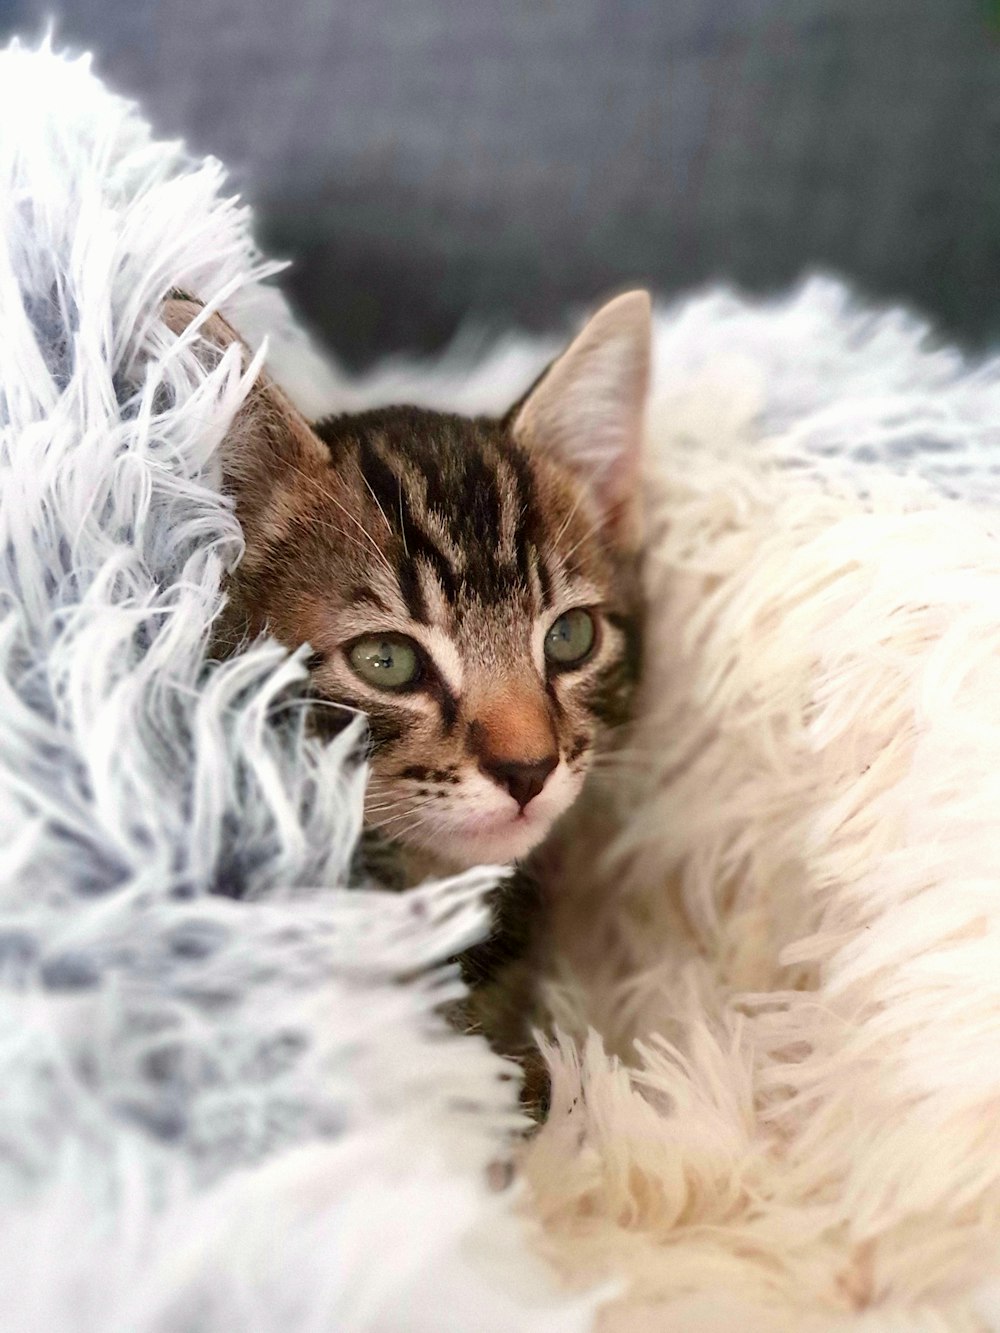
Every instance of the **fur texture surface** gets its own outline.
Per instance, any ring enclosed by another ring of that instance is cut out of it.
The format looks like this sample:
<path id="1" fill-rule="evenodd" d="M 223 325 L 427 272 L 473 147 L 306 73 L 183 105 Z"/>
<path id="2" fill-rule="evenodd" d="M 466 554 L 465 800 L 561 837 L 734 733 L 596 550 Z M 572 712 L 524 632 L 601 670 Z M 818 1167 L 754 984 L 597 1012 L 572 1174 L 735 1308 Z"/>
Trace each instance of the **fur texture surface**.
<path id="1" fill-rule="evenodd" d="M 254 376 L 232 356 L 207 373 L 156 319 L 167 287 L 178 283 L 236 311 L 247 326 L 261 301 L 281 328 L 281 311 L 259 285 L 268 268 L 252 250 L 246 212 L 220 193 L 221 168 L 187 161 L 178 146 L 154 142 L 135 112 L 99 86 L 85 63 L 13 47 L 0 54 L 0 1079 L 0 1323 L 12 1331 L 466 1328 L 469 1309 L 485 1328 L 583 1329 L 588 1301 L 567 1300 L 532 1252 L 512 1194 L 492 1195 L 486 1175 L 520 1121 L 511 1071 L 481 1043 L 453 1035 L 435 1009 L 459 991 L 455 970 L 438 964 L 485 932 L 490 870 L 402 896 L 343 890 L 360 827 L 364 778 L 348 734 L 326 748 L 304 737 L 301 662 L 266 644 L 213 671 L 203 663 L 223 569 L 240 555 L 240 530 L 213 486 L 215 452 Z"/>
<path id="2" fill-rule="evenodd" d="M 268 366 L 307 416 L 400 400 L 465 411 L 502 411 L 556 346 L 514 339 L 470 368 L 467 349 L 432 367 L 393 366 L 351 385 L 312 354 L 273 292 L 214 164 L 190 164 L 74 63 L 16 49 L 0 56 L 0 641 L 2 1208 L 4 1326 L 11 1329 L 434 1328 L 676 1330 L 1000 1329 L 1000 767 L 1000 363 L 967 364 L 909 315 L 871 313 L 827 281 L 766 306 L 715 293 L 659 315 L 646 476 L 649 618 L 642 720 L 613 779 L 594 788 L 589 840 L 564 840 L 554 901 L 562 967 L 548 994 L 564 1035 L 550 1051 L 554 1095 L 550 1119 L 520 1155 L 521 1190 L 491 1196 L 481 1181 L 515 1116 L 502 1065 L 478 1043 L 450 1036 L 431 1011 L 455 980 L 432 965 L 483 928 L 486 873 L 400 897 L 341 892 L 359 825 L 363 783 L 346 740 L 326 750 L 304 740 L 295 707 L 304 668 L 267 645 L 207 675 L 202 660 L 224 565 L 239 555 L 239 531 L 212 487 L 214 453 L 249 383 L 233 361 L 206 373 L 159 339 L 152 312 L 174 284 L 216 303 L 253 342 L 269 329 Z M 250 903 L 223 896 L 236 879 L 254 888 Z"/>
<path id="3" fill-rule="evenodd" d="M 650 523 L 645 695 L 603 860 L 568 852 L 559 889 L 564 977 L 551 996 L 569 1039 L 550 1052 L 555 1086 L 551 1115 L 523 1162 L 557 1264 L 579 1278 L 626 1274 L 630 1293 L 604 1309 L 602 1330 L 988 1329 L 1000 1326 L 995 1284 L 1000 1267 L 1000 841 L 994 816 L 1000 796 L 1000 548 L 996 498 L 1000 363 L 965 364 L 916 319 L 861 309 L 836 285 L 815 281 L 789 300 L 757 309 L 719 293 L 660 320 L 647 478 Z"/>

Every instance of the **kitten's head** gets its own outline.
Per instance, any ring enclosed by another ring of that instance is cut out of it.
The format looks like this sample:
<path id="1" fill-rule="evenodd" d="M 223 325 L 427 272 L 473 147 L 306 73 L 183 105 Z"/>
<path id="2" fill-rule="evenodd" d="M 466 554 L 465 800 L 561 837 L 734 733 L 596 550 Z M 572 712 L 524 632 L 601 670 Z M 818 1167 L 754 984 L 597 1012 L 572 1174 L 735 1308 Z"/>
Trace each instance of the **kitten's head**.
<path id="1" fill-rule="evenodd" d="M 372 775 L 365 808 L 368 825 L 456 866 L 523 858 L 573 802 L 610 729 L 624 719 L 636 665 L 637 473 L 649 364 L 649 299 L 636 291 L 607 304 L 504 419 L 470 419 L 411 408 L 393 408 L 307 425 L 272 384 L 258 382 L 223 450 L 227 485 L 235 493 L 247 550 L 231 588 L 230 634 L 268 630 L 289 647 L 310 643 L 312 686 L 321 700 L 363 711 L 369 719 Z M 216 345 L 234 337 L 219 321 L 208 321 L 205 335 Z M 340 724 L 345 711 L 320 704 L 318 719 Z M 176 328 L 187 321 L 175 308 L 167 319 Z"/>

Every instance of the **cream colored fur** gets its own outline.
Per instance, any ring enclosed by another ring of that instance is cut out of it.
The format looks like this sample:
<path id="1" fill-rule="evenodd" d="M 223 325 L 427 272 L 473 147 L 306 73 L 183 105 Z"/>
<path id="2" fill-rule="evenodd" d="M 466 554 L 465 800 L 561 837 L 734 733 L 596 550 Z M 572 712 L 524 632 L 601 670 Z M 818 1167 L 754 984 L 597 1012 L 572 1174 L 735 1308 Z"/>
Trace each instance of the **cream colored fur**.
<path id="1" fill-rule="evenodd" d="M 551 999 L 569 1036 L 550 1052 L 555 1095 L 550 1119 L 522 1157 L 549 1256 L 572 1283 L 621 1279 L 599 1322 L 604 1331 L 1000 1328 L 1000 1113 L 1000 547 L 989 491 L 990 395 L 1000 415 L 996 365 L 979 371 L 975 413 L 953 357 L 921 348 L 920 332 L 893 315 L 875 326 L 833 287 L 817 283 L 786 306 L 752 313 L 722 296 L 660 324 L 660 379 L 649 421 L 650 664 L 640 726 L 618 788 L 623 815 L 604 859 L 570 857 L 559 892 L 564 974 Z M 830 419 L 853 413 L 877 447 L 857 460 L 858 429 L 829 447 Z M 889 448 L 902 418 L 921 451 Z M 951 419 L 951 454 L 933 448 Z M 784 350 L 789 376 L 768 381 Z"/>

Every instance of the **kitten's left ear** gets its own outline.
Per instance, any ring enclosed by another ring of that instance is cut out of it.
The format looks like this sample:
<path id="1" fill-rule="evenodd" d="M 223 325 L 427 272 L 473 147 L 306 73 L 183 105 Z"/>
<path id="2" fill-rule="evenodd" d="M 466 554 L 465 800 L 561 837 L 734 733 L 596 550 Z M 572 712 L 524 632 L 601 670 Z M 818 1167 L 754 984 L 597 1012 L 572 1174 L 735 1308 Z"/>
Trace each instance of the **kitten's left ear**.
<path id="1" fill-rule="evenodd" d="M 527 448 L 549 450 L 589 482 L 605 514 L 609 529 L 618 543 L 628 548 L 639 542 L 638 497 L 639 465 L 650 370 L 651 340 L 651 302 L 647 291 L 635 290 L 606 303 L 510 414 L 512 432 Z"/>
<path id="2" fill-rule="evenodd" d="M 329 466 L 330 452 L 280 388 L 262 370 L 239 408 L 219 449 L 224 489 L 234 496 L 247 545 L 243 566 L 248 569 L 287 520 L 290 494 L 318 481 Z M 214 368 L 230 347 L 239 347 L 244 371 L 253 358 L 238 334 L 218 312 L 208 312 L 198 301 L 176 292 L 164 302 L 161 313 L 165 325 L 181 338 L 197 329 L 196 354 L 205 368 Z"/>

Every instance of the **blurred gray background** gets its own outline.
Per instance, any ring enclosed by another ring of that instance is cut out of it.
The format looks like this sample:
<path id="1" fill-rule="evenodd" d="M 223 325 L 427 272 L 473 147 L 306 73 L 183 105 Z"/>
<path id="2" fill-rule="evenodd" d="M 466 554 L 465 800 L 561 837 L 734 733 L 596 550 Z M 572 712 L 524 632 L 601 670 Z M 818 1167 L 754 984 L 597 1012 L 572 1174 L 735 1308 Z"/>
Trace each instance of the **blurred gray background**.
<path id="1" fill-rule="evenodd" d="M 637 281 L 670 295 L 722 276 L 757 292 L 780 289 L 817 265 L 840 272 L 874 295 L 905 300 L 937 318 L 947 332 L 975 345 L 999 340 L 1000 318 L 1000 30 L 994 0 L 265 0 L 0 0 L 0 34 L 37 34 L 55 13 L 57 41 L 94 50 L 97 68 L 115 88 L 140 98 L 159 132 L 221 157 L 258 210 L 260 240 L 269 250 L 296 260 L 285 282 L 302 317 L 352 366 L 395 350 L 435 351 L 470 317 L 492 326 L 552 327 L 570 307 Z"/>

